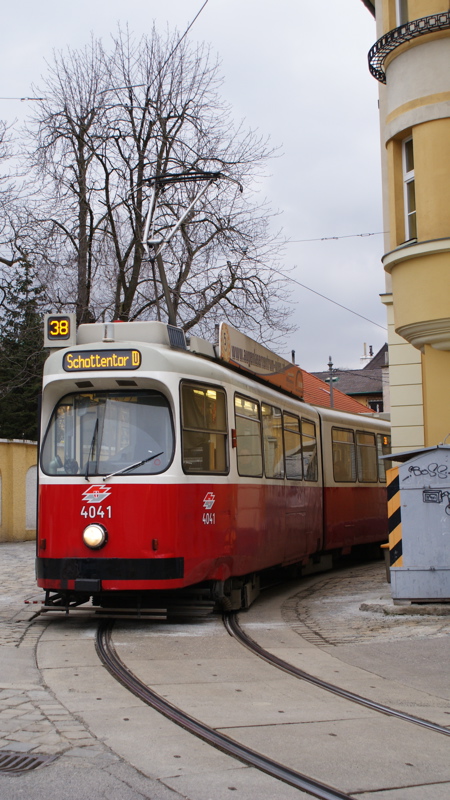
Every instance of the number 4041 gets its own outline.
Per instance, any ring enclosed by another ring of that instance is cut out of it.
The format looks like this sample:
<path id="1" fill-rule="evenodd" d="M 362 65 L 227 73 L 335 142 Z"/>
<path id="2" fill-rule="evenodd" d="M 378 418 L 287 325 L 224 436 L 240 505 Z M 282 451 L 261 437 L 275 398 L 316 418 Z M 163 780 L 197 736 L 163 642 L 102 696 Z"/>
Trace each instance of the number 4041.
<path id="1" fill-rule="evenodd" d="M 97 518 L 112 518 L 112 510 L 111 506 L 104 507 L 101 505 L 98 506 L 94 505 L 90 505 L 87 507 L 83 506 L 80 513 L 83 517 L 92 519 Z"/>

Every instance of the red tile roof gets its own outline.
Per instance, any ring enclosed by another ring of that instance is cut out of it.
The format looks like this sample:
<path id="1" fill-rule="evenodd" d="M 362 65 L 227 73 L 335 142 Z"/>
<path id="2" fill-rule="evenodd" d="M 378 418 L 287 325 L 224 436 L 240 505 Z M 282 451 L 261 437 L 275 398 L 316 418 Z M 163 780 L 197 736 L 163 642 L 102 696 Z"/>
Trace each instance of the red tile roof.
<path id="1" fill-rule="evenodd" d="M 329 385 L 315 376 L 302 369 L 303 379 L 303 391 L 304 401 L 313 405 L 330 408 L 330 390 Z M 334 408 L 338 410 L 353 413 L 373 413 L 368 407 L 360 403 L 351 397 L 338 390 L 333 385 L 333 394 Z"/>

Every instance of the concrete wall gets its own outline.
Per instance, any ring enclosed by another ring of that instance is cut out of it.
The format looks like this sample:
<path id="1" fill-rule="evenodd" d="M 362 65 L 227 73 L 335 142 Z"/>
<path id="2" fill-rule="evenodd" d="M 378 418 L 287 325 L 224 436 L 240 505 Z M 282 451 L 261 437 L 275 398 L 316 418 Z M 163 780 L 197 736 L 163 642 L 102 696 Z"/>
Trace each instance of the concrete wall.
<path id="1" fill-rule="evenodd" d="M 0 542 L 32 540 L 36 534 L 36 525 L 37 491 L 36 487 L 37 475 L 37 446 L 34 442 L 15 440 L 0 440 Z"/>

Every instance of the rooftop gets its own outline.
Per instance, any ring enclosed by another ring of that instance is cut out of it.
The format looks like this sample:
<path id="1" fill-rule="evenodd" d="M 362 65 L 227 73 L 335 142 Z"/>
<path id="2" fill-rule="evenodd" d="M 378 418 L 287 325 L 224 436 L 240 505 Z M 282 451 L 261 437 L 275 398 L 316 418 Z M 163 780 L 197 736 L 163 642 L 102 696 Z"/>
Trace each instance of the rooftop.
<path id="1" fill-rule="evenodd" d="M 386 365 L 385 356 L 387 349 L 387 343 L 380 349 L 364 368 L 357 370 L 337 369 L 333 369 L 333 377 L 338 379 L 333 385 L 335 392 L 338 386 L 340 391 L 348 395 L 381 395 L 383 391 L 382 378 L 382 367 Z M 329 378 L 329 370 L 325 371 L 311 373 L 316 377 L 323 381 Z"/>
<path id="2" fill-rule="evenodd" d="M 330 408 L 330 389 L 328 384 L 322 380 L 316 375 L 302 370 L 303 378 L 304 401 L 317 406 Z M 339 390 L 333 384 L 333 407 L 338 410 L 353 413 L 372 413 L 366 406 Z"/>

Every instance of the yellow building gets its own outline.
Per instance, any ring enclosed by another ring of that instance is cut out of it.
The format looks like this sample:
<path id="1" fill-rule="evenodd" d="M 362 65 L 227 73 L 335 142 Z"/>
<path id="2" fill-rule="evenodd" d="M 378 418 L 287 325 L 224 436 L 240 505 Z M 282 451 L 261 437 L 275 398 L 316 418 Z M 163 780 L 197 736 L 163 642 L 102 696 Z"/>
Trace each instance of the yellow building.
<path id="1" fill-rule="evenodd" d="M 18 440 L 0 440 L 0 542 L 32 540 L 36 536 L 37 474 L 37 445 L 33 442 Z"/>
<path id="2" fill-rule="evenodd" d="M 386 235 L 383 263 L 386 274 L 386 292 L 382 298 L 388 313 L 391 416 L 394 451 L 438 444 L 450 433 L 450 51 L 450 2 L 441 0 L 362 0 L 376 18 L 378 40 L 369 52 L 369 68 L 380 84 L 380 111 L 384 218 Z"/>

